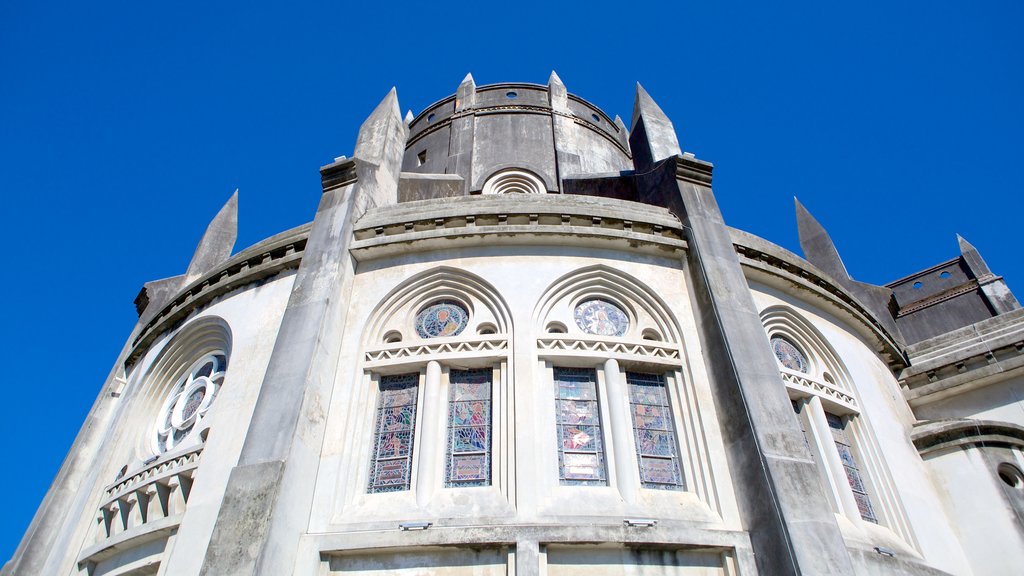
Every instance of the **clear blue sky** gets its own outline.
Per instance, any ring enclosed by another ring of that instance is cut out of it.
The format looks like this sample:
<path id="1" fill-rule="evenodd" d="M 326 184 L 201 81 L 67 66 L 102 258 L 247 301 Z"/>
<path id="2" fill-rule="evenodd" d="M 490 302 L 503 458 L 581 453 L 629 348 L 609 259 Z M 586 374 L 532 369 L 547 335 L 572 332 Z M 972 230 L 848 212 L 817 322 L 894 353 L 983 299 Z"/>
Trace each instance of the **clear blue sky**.
<path id="1" fill-rule="evenodd" d="M 469 3 L 446 4 L 377 2 L 262 5 L 258 2 L 112 3 L 0 2 L 0 189 L 3 195 L 3 353 L 8 399 L 0 425 L 1 563 L 10 556 L 40 502 L 135 321 L 133 299 L 144 282 L 184 272 L 202 230 L 235 188 L 240 188 L 240 248 L 311 219 L 320 193 L 318 167 L 351 152 L 359 124 L 394 84 L 403 108 L 415 111 L 453 92 L 467 71 L 481 84 L 509 81 L 545 83 L 554 68 L 571 91 L 629 122 L 635 81 L 640 81 L 674 121 L 683 148 L 715 164 L 715 189 L 727 222 L 798 252 L 792 198 L 796 195 L 831 232 L 852 276 L 880 284 L 956 256 L 956 232 L 974 242 L 993 269 L 1024 297 L 1024 268 L 1018 250 L 1024 123 L 1024 4 L 1018 0 L 974 2 L 749 3 L 699 2 L 556 5 L 513 1 L 496 10 Z"/>

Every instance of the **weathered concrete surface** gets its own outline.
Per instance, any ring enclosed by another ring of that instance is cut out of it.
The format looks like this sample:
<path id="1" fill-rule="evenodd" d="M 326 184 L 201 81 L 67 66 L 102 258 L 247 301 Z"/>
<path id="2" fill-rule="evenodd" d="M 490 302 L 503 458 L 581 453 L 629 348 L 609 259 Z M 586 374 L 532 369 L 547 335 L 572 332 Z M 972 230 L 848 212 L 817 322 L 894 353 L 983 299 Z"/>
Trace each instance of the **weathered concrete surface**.
<path id="1" fill-rule="evenodd" d="M 406 131 L 393 89 L 360 128 L 353 160 L 337 162 L 321 170 L 325 189 L 261 390 L 237 467 L 232 473 L 201 573 L 210 575 L 257 574 L 290 574 L 295 565 L 299 539 L 308 525 L 312 494 L 308 480 L 316 475 L 329 395 L 332 389 L 342 337 L 345 332 L 346 301 L 354 267 L 347 251 L 352 239 L 352 223 L 370 207 L 396 202 Z"/>
<path id="2" fill-rule="evenodd" d="M 680 150 L 671 124 L 647 93 L 638 86 L 630 141 L 639 178 L 638 191 L 642 200 L 666 206 L 682 220 L 689 244 L 688 259 L 692 276 L 694 306 L 711 380 L 730 463 L 738 491 L 741 515 L 750 534 L 759 572 L 766 574 L 854 574 L 853 566 L 827 500 L 822 491 L 816 467 L 793 411 L 734 247 L 710 187 L 711 166 L 692 158 L 672 157 Z"/>

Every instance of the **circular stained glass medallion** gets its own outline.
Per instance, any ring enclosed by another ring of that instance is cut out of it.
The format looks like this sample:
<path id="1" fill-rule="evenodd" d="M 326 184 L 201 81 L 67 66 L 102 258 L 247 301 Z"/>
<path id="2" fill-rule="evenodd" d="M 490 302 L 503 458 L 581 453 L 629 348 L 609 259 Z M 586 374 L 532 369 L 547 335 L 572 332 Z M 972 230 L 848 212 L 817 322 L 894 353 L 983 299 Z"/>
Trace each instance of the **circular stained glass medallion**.
<path id="1" fill-rule="evenodd" d="M 468 326 L 469 314 L 464 307 L 455 301 L 445 300 L 429 305 L 418 313 L 415 320 L 416 333 L 422 338 L 428 338 L 454 336 L 462 332 Z"/>
<path id="2" fill-rule="evenodd" d="M 580 329 L 589 334 L 605 336 L 622 336 L 629 327 L 629 320 L 627 314 L 620 308 L 611 302 L 600 299 L 591 299 L 581 302 L 575 309 L 575 320 Z"/>
<path id="3" fill-rule="evenodd" d="M 204 356 L 194 363 L 178 380 L 168 393 L 156 423 L 153 447 L 157 453 L 166 452 L 185 440 L 205 415 L 223 382 L 226 368 L 226 355 L 221 352 L 213 352 Z"/>
<path id="4" fill-rule="evenodd" d="M 779 362 L 785 367 L 792 370 L 807 373 L 809 369 L 809 364 L 806 358 L 800 349 L 787 339 L 780 337 L 771 337 L 771 344 L 774 352 Z"/>

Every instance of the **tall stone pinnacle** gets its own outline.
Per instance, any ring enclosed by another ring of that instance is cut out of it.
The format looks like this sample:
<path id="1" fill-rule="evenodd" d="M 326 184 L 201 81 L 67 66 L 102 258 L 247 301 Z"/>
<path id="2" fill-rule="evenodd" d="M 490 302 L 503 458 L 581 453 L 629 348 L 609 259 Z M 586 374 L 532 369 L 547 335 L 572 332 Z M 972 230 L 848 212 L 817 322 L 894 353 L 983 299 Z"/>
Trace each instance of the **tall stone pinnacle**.
<path id="1" fill-rule="evenodd" d="M 957 234 L 958 243 L 961 254 L 964 259 L 976 278 L 983 278 L 988 276 L 992 276 L 992 272 L 976 248 L 963 237 Z"/>
<path id="2" fill-rule="evenodd" d="M 456 92 L 456 99 L 455 108 L 457 112 L 471 107 L 475 104 L 476 96 L 476 85 L 471 73 L 468 73 L 459 85 Z"/>
<path id="3" fill-rule="evenodd" d="M 825 229 L 807 210 L 798 199 L 794 197 L 800 244 L 804 254 L 804 258 L 838 280 L 846 280 L 850 277 L 833 242 Z"/>
<path id="4" fill-rule="evenodd" d="M 185 285 L 190 283 L 210 272 L 230 256 L 237 237 L 237 217 L 238 191 L 237 189 L 209 224 L 195 251 L 185 275 Z"/>
<path id="5" fill-rule="evenodd" d="M 638 82 L 637 84 L 629 140 L 630 147 L 634 155 L 634 164 L 637 170 L 646 171 L 655 163 L 670 157 L 680 155 L 681 151 L 673 124 L 657 104 Z"/>
<path id="6" fill-rule="evenodd" d="M 567 89 L 555 71 L 552 71 L 548 81 L 548 93 L 549 103 L 554 110 L 564 111 L 568 109 Z"/>
<path id="7" fill-rule="evenodd" d="M 360 127 L 355 148 L 354 156 L 363 160 L 379 164 L 384 158 L 386 144 L 392 139 L 388 137 L 397 125 L 404 132 L 405 128 L 398 101 L 396 89 L 393 87 Z"/>

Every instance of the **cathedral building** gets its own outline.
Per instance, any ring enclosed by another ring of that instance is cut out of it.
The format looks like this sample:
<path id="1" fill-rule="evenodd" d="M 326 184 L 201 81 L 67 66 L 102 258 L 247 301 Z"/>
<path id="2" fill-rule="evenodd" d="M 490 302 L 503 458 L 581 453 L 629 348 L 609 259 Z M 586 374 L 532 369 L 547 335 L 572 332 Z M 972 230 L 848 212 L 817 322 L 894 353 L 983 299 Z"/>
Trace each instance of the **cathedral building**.
<path id="1" fill-rule="evenodd" d="M 1024 565 L 1024 310 L 974 247 L 960 237 L 960 255 L 881 287 L 852 279 L 824 228 L 797 203 L 802 256 L 726 224 L 712 189 L 712 164 L 681 150 L 671 121 L 639 85 L 629 126 L 569 92 L 554 73 L 547 84 L 476 85 L 469 75 L 452 95 L 405 119 L 392 90 L 362 124 L 352 154 L 321 168 L 322 196 L 311 222 L 235 252 L 236 196 L 215 216 L 184 274 L 146 283 L 136 300 L 139 317 L 68 456 L 13 557 L 3 575 L 585 575 L 982 575 L 1019 573 Z"/>

